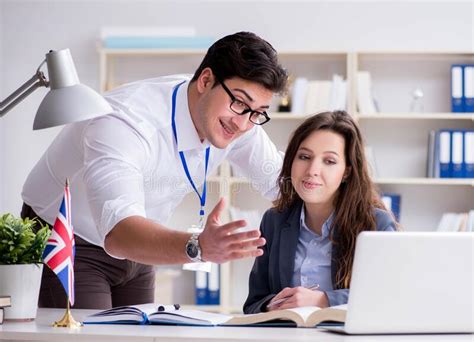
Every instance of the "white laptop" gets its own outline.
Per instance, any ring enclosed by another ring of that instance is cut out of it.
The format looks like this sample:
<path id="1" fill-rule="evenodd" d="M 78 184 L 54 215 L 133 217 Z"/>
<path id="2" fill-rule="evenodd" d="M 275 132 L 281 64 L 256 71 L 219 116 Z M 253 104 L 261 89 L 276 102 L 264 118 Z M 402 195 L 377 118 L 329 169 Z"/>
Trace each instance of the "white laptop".
<path id="1" fill-rule="evenodd" d="M 352 334 L 443 333 L 474 333 L 474 277 L 473 273 L 474 245 L 474 233 L 461 232 L 451 233 L 429 232 L 362 232 L 357 239 L 345 326 L 324 327 L 329 330 Z"/>

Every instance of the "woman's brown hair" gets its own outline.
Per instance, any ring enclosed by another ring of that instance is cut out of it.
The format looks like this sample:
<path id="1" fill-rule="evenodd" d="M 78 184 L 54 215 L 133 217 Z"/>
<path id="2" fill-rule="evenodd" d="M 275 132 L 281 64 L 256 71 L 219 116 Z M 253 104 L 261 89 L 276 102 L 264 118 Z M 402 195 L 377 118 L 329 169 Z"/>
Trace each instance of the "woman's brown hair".
<path id="1" fill-rule="evenodd" d="M 291 167 L 300 145 L 309 135 L 318 130 L 328 130 L 341 135 L 345 141 L 345 153 L 346 165 L 349 171 L 339 188 L 334 201 L 335 214 L 330 236 L 332 243 L 337 246 L 338 254 L 335 261 L 337 270 L 335 282 L 337 288 L 349 288 L 356 240 L 358 234 L 365 230 L 376 230 L 376 222 L 374 208 L 385 208 L 369 175 L 364 150 L 363 138 L 357 125 L 350 115 L 344 111 L 322 112 L 305 120 L 293 133 L 286 151 L 281 172 L 278 178 L 279 186 L 279 194 L 277 199 L 274 203 L 275 207 L 281 211 L 303 202 L 291 183 Z"/>

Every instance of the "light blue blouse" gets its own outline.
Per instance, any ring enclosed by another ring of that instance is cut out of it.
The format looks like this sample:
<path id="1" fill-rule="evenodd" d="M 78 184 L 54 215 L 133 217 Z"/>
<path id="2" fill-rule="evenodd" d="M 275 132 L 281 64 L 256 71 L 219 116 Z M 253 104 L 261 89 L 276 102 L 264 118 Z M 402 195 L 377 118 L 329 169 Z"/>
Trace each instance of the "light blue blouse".
<path id="1" fill-rule="evenodd" d="M 332 243 L 329 238 L 330 231 L 333 220 L 334 213 L 325 221 L 322 227 L 322 235 L 319 235 L 310 229 L 305 223 L 305 212 L 303 204 L 301 211 L 300 220 L 300 229 L 298 242 L 296 250 L 294 270 L 292 280 L 292 287 L 298 286 L 309 287 L 319 284 L 320 291 L 329 291 L 333 290 L 331 275 L 331 261 Z"/>

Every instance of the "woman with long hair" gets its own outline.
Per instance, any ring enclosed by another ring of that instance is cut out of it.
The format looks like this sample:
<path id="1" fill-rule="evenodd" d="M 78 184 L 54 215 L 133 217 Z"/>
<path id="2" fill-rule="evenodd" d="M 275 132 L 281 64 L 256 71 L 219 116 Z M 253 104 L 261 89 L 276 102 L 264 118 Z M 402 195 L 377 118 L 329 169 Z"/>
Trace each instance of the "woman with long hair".
<path id="1" fill-rule="evenodd" d="M 288 146 L 279 178 L 279 195 L 273 207 L 264 214 L 260 227 L 262 235 L 267 241 L 263 248 L 264 254 L 256 259 L 249 280 L 249 294 L 244 306 L 244 313 L 251 313 L 304 306 L 328 307 L 347 303 L 356 239 L 361 231 L 397 231 L 397 225 L 392 214 L 386 210 L 369 176 L 363 141 L 359 128 L 350 115 L 346 111 L 321 112 L 305 120 L 293 133 Z"/>

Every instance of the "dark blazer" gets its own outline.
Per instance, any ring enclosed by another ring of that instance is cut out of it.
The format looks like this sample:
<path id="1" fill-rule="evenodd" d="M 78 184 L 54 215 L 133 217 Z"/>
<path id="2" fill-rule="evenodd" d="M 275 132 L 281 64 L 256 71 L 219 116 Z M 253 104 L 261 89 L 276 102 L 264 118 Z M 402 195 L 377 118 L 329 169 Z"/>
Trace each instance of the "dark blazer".
<path id="1" fill-rule="evenodd" d="M 255 260 L 249 279 L 249 294 L 243 309 L 245 314 L 256 313 L 264 311 L 267 304 L 273 297 L 286 287 L 291 287 L 296 250 L 300 229 L 300 217 L 302 202 L 282 212 L 278 212 L 275 208 L 267 210 L 262 219 L 260 228 L 262 236 L 266 239 L 266 244 L 263 248 L 264 254 Z M 379 209 L 375 209 L 375 213 L 378 231 L 391 231 L 396 230 L 396 223 L 389 212 Z M 331 306 L 347 303 L 349 289 L 339 289 L 326 292 Z M 331 272 L 332 282 L 334 288 L 337 269 L 335 260 L 338 252 L 337 248 L 333 244 L 332 253 Z M 336 229 L 334 234 L 338 234 Z"/>

